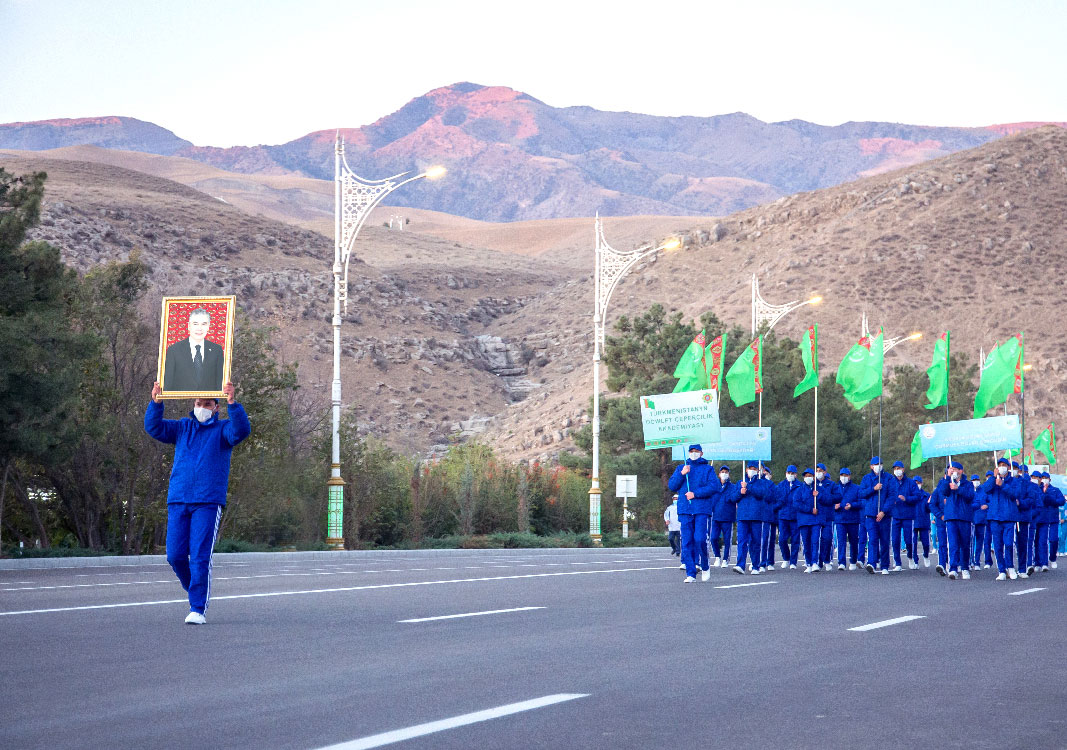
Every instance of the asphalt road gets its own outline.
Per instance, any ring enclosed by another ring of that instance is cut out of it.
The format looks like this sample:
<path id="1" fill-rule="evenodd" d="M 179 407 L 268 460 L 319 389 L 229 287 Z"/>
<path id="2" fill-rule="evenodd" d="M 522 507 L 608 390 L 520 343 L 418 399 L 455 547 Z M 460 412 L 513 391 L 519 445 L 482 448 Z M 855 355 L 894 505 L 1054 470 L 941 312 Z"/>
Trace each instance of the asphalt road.
<path id="1" fill-rule="evenodd" d="M 950 581 L 925 568 L 893 574 L 780 572 L 755 578 L 717 569 L 708 583 L 681 584 L 683 575 L 665 549 L 580 550 L 555 555 L 532 550 L 478 552 L 450 557 L 421 557 L 402 552 L 376 560 L 234 562 L 218 556 L 207 626 L 185 626 L 184 594 L 166 565 L 0 571 L 0 681 L 0 747 L 217 748 L 319 748 L 339 743 L 365 748 L 421 732 L 389 748 L 541 748 L 808 747 L 1067 748 L 1066 568 L 1015 582 L 993 582 L 994 571 L 980 571 L 972 581 Z M 849 629 L 909 616 L 921 618 L 864 631 Z M 517 611 L 435 620 L 425 618 L 513 609 Z M 433 722 L 404 734 L 372 737 Z"/>

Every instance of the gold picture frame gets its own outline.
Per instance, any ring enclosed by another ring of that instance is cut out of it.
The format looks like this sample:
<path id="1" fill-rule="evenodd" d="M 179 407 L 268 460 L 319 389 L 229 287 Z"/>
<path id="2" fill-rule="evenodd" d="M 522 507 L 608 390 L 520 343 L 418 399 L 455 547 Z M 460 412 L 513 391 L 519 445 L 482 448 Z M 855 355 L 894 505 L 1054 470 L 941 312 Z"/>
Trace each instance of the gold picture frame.
<path id="1" fill-rule="evenodd" d="M 161 396 L 165 399 L 194 398 L 224 398 L 223 385 L 231 380 L 232 350 L 236 296 L 183 296 L 162 298 L 159 356 L 156 376 L 162 388 Z"/>

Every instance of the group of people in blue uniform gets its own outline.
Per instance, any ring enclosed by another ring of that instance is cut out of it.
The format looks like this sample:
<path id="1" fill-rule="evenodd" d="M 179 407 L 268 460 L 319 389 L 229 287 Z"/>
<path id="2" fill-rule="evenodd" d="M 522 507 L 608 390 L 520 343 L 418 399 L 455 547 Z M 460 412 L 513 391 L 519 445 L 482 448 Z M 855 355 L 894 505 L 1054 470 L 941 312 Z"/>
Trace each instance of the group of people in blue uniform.
<path id="1" fill-rule="evenodd" d="M 922 476 L 909 477 L 901 460 L 886 472 L 879 457 L 872 457 L 869 470 L 857 484 L 848 467 L 840 469 L 836 482 L 822 462 L 799 473 L 795 464 L 787 467 L 784 479 L 775 483 L 769 464 L 748 460 L 742 477 L 733 478 L 727 465 L 716 467 L 704 458 L 700 444 L 689 445 L 687 460 L 676 468 L 667 485 L 676 494 L 681 543 L 680 556 L 686 582 L 708 581 L 712 567 L 732 568 L 736 573 L 758 575 L 774 568 L 776 540 L 783 569 L 796 570 L 802 545 L 807 573 L 834 570 L 834 550 L 837 570 L 864 570 L 885 575 L 903 570 L 902 548 L 910 569 L 918 569 L 920 543 L 924 565 L 930 567 L 932 526 L 937 540 L 937 572 L 952 579 L 970 579 L 971 571 L 998 566 L 997 580 L 1024 578 L 1057 566 L 1060 510 L 1065 504 L 1065 494 L 1050 483 L 1050 475 L 1001 457 L 983 481 L 978 475 L 966 476 L 961 463 L 952 460 L 932 493 L 924 491 Z M 729 562 L 735 524 L 737 546 L 735 564 Z"/>

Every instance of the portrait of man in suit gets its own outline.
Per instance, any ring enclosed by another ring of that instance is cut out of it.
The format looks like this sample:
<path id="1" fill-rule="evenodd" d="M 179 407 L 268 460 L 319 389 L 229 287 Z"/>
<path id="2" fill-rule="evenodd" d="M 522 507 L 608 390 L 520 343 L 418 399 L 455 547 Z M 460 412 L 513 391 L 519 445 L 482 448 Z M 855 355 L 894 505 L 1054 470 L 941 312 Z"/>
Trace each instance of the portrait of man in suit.
<path id="1" fill-rule="evenodd" d="M 188 336 L 168 346 L 166 352 L 163 382 L 163 390 L 188 392 L 201 391 L 220 391 L 223 384 L 224 352 L 222 347 L 206 338 L 211 325 L 212 315 L 202 307 L 190 312 L 188 320 Z"/>

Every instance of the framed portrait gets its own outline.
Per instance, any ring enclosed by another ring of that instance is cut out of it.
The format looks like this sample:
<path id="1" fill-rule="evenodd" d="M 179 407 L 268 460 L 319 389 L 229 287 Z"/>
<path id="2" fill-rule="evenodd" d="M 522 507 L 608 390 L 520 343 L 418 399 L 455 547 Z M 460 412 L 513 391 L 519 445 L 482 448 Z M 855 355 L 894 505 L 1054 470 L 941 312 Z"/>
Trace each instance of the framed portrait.
<path id="1" fill-rule="evenodd" d="M 158 370 L 158 379 L 162 388 L 162 397 L 166 399 L 209 397 L 224 398 L 223 385 L 230 380 L 233 331 L 236 300 L 234 296 L 204 297 L 163 297 Z"/>

